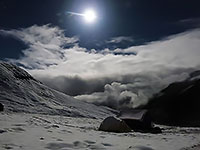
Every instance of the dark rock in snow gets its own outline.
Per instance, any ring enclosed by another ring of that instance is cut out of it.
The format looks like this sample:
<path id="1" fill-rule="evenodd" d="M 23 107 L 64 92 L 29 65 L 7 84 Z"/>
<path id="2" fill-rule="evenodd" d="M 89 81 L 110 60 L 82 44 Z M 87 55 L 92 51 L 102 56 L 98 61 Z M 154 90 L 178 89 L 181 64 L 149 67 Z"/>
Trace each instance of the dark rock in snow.
<path id="1" fill-rule="evenodd" d="M 0 129 L 0 134 L 7 132 L 8 131 L 4 130 Z"/>
<path id="2" fill-rule="evenodd" d="M 154 128 L 150 129 L 150 133 L 159 134 L 157 133 L 162 133 L 162 131 L 160 127 L 152 127 Z"/>
<path id="3" fill-rule="evenodd" d="M 44 137 L 40 137 L 40 140 L 44 140 Z"/>
<path id="4" fill-rule="evenodd" d="M 0 105 L 0 111 L 4 111 L 4 106 L 1 102 Z"/>
<path id="5" fill-rule="evenodd" d="M 57 125 L 53 125 L 50 127 L 55 128 L 59 128 L 59 126 Z"/>
<path id="6" fill-rule="evenodd" d="M 131 130 L 131 128 L 122 120 L 118 118 L 112 116 L 110 117 L 106 117 L 108 118 L 104 119 L 99 128 L 100 131 L 113 132 L 119 132 L 117 133 L 126 132 L 130 132 Z"/>

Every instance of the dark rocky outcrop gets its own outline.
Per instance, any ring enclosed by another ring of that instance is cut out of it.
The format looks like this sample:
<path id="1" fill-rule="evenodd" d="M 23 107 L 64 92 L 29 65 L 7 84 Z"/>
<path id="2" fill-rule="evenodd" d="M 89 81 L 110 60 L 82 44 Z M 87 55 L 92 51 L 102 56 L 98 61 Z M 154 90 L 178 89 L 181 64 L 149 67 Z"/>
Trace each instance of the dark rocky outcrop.
<path id="1" fill-rule="evenodd" d="M 1 102 L 0 104 L 0 112 L 3 111 L 4 111 L 4 106 Z"/>
<path id="2" fill-rule="evenodd" d="M 199 118 L 200 110 L 200 86 L 199 71 L 195 71 L 197 72 L 192 73 L 189 78 L 184 81 L 171 84 L 153 97 L 150 101 L 145 108 L 150 110 L 151 115 L 154 122 L 161 124 L 171 125 L 182 126 L 200 126 L 200 116 Z"/>

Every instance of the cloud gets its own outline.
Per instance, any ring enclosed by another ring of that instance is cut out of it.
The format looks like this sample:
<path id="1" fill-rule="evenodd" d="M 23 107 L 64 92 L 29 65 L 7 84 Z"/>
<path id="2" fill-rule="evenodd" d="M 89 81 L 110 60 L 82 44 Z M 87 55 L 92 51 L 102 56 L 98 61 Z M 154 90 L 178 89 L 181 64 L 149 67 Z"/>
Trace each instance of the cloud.
<path id="1" fill-rule="evenodd" d="M 22 57 L 17 60 L 11 59 L 9 60 L 14 63 L 18 63 L 29 68 L 43 68 L 49 65 L 55 64 L 59 64 L 60 62 L 64 61 L 65 58 L 63 57 L 64 53 L 64 47 L 67 45 L 72 45 L 78 41 L 78 38 L 74 37 L 70 38 L 69 37 L 65 37 L 64 33 L 65 32 L 57 27 L 51 27 L 50 25 L 46 25 L 40 26 L 35 25 L 28 28 L 16 30 L 9 30 L 11 31 L 4 30 L 0 30 L 0 34 L 6 36 L 11 36 L 17 39 L 22 41 L 29 46 L 29 48 L 24 50 L 23 52 L 24 56 L 20 56 Z"/>
<path id="2" fill-rule="evenodd" d="M 148 97 L 144 94 L 142 90 L 141 91 L 137 89 L 136 91 L 135 87 L 136 88 L 134 84 L 122 84 L 118 82 L 114 82 L 111 84 L 106 84 L 104 87 L 104 92 L 96 92 L 91 94 L 85 95 L 81 95 L 74 97 L 81 100 L 85 100 L 88 102 L 92 102 L 96 104 L 97 105 L 104 105 L 108 106 L 112 108 L 116 108 L 117 109 L 130 107 L 132 108 L 137 107 L 141 105 L 146 103 L 148 99 Z M 135 89 L 135 92 L 133 92 L 134 90 L 132 89 Z M 131 88 L 132 90 L 132 91 L 130 90 Z"/>
<path id="3" fill-rule="evenodd" d="M 133 38 L 129 36 L 117 36 L 119 37 L 114 37 L 107 41 L 105 42 L 108 43 L 116 43 L 129 42 L 134 42 Z"/>
<path id="4" fill-rule="evenodd" d="M 187 69 L 181 69 L 173 72 L 169 72 L 169 73 L 165 79 L 162 78 L 162 74 L 157 73 L 159 74 L 152 73 L 146 74 L 130 75 L 114 77 L 111 79 L 114 80 L 110 83 L 105 84 L 104 87 L 103 92 L 94 92 L 90 94 L 84 94 L 76 96 L 75 97 L 75 98 L 89 102 L 91 102 L 97 105 L 105 105 L 116 109 L 127 108 L 136 108 L 145 105 L 148 101 L 150 97 L 151 97 L 160 90 L 164 88 L 170 83 L 174 81 L 180 81 L 188 77 L 188 73 L 186 73 L 191 71 L 191 69 L 185 70 Z"/>
<path id="5" fill-rule="evenodd" d="M 187 18 L 189 19 L 184 19 L 177 22 L 176 24 L 179 25 L 189 28 L 199 28 L 200 26 L 200 18 Z"/>
<path id="6" fill-rule="evenodd" d="M 74 37 L 70 38 L 64 36 L 64 31 L 57 27 L 51 27 L 50 25 L 38 26 L 37 25 L 25 29 L 15 30 L 1 30 L 0 34 L 11 36 L 21 40 L 30 47 L 22 52 L 25 54 L 18 59 L 7 59 L 10 61 L 22 65 L 33 75 L 49 86 L 63 92 L 85 101 L 94 103 L 98 105 L 106 105 L 114 108 L 131 107 L 137 107 L 145 104 L 152 95 L 165 87 L 172 82 L 183 80 L 188 77 L 188 74 L 193 71 L 200 69 L 200 49 L 200 30 L 198 29 L 192 30 L 179 34 L 168 37 L 162 40 L 148 43 L 146 45 L 134 46 L 124 49 L 117 48 L 111 51 L 109 48 L 99 51 L 93 50 L 88 50 L 78 45 L 79 38 Z M 127 53 L 132 53 L 135 55 L 127 55 Z M 114 55 L 117 51 L 120 55 Z"/>
<path id="7" fill-rule="evenodd" d="M 102 78 L 88 79 L 84 79 L 79 76 L 63 76 L 53 77 L 37 76 L 39 80 L 44 81 L 42 82 L 49 86 L 60 91 L 72 96 L 75 96 L 85 94 L 90 94 L 94 92 L 103 92 L 104 90 L 104 85 L 113 82 L 113 79 L 111 78 Z"/>

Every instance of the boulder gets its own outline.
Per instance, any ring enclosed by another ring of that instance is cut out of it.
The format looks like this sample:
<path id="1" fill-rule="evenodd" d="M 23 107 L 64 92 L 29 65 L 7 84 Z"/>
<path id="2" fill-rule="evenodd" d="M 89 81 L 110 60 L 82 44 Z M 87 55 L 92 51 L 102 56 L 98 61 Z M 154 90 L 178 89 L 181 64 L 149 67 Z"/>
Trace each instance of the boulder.
<path id="1" fill-rule="evenodd" d="M 121 133 L 124 132 L 130 132 L 131 130 L 131 128 L 122 120 L 118 118 L 111 116 L 109 117 L 108 117 L 105 119 L 104 119 L 99 128 L 100 131 L 113 132 Z"/>
<path id="2" fill-rule="evenodd" d="M 1 102 L 0 104 L 0 111 L 3 111 L 4 110 L 4 106 Z"/>
<path id="3" fill-rule="evenodd" d="M 151 129 L 150 132 L 151 133 L 157 134 L 162 133 L 162 131 L 160 127 L 155 127 Z"/>

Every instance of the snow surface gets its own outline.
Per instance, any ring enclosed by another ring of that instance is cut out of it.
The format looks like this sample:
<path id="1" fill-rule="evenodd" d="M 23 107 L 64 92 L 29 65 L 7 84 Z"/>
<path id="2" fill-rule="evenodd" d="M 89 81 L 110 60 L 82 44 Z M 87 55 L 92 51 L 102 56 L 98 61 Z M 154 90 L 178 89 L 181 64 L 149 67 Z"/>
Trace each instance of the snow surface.
<path id="1" fill-rule="evenodd" d="M 153 134 L 133 132 L 127 133 L 110 133 L 96 130 L 99 126 L 102 119 L 78 118 L 72 117 L 58 116 L 35 114 L 30 114 L 18 113 L 14 114 L 6 113 L 0 113 L 0 149 L 3 150 L 9 149 L 20 150 L 69 150 L 75 149 L 88 150 L 106 150 L 104 149 L 113 150 L 200 150 L 200 128 L 186 128 L 172 127 L 162 126 L 163 130 L 163 134 Z"/>
<path id="2" fill-rule="evenodd" d="M 116 111 L 106 107 L 101 107 L 80 101 L 62 93 L 56 91 L 44 85 L 40 82 L 36 80 L 24 70 L 11 64 L 3 62 L 0 62 L 0 103 L 3 103 L 5 107 L 5 111 L 0 113 L 0 150 L 6 150 L 10 149 L 17 150 L 70 150 L 74 149 L 89 150 L 102 150 L 106 149 L 111 150 L 200 150 L 200 128 L 185 128 L 162 126 L 163 132 L 162 134 L 154 134 L 133 132 L 125 133 L 110 133 L 97 130 L 104 118 L 115 115 Z"/>
<path id="3" fill-rule="evenodd" d="M 40 82 L 36 80 L 24 70 L 14 65 L 0 61 L 0 103 L 4 103 L 6 111 L 19 112 L 34 113 L 54 115 L 59 115 L 79 117 L 102 118 L 106 116 L 113 115 L 114 110 L 106 107 L 100 107 L 75 99 L 72 97 L 62 93 L 54 90 L 44 85 Z"/>

